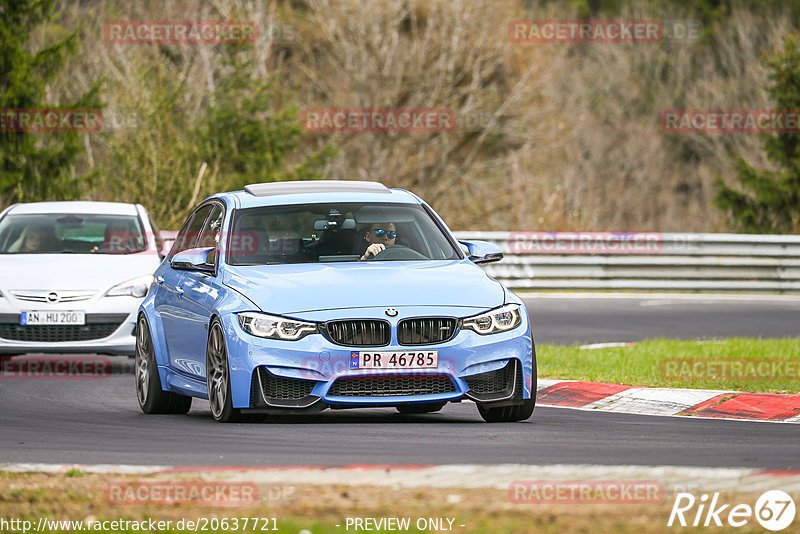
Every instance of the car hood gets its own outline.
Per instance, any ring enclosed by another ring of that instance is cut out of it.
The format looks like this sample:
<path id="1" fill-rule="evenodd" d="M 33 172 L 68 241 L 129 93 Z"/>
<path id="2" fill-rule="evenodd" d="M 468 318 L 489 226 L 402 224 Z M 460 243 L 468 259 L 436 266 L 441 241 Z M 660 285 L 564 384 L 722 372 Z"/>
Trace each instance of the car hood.
<path id="1" fill-rule="evenodd" d="M 412 262 L 388 262 L 291 264 L 281 265 L 228 267 L 222 282 L 243 294 L 265 312 L 289 315 L 320 310 L 385 306 L 451 306 L 489 309 L 503 304 L 504 292 L 502 285 L 487 276 L 483 270 L 471 263 L 460 261 Z"/>
<path id="2" fill-rule="evenodd" d="M 12 254 L 0 255 L 0 288 L 8 290 L 32 289 L 51 290 L 105 290 L 115 285 L 140 276 L 153 273 L 160 261 L 156 254 L 150 252 L 141 254 L 122 255 L 56 254 Z"/>

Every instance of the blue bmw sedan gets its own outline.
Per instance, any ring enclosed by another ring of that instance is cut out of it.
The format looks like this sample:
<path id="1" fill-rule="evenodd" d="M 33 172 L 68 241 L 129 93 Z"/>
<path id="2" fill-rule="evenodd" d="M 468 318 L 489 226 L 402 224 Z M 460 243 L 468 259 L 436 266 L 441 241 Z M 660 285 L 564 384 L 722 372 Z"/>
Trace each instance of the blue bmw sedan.
<path id="1" fill-rule="evenodd" d="M 449 402 L 473 401 L 485 422 L 510 422 L 528 419 L 534 410 L 536 390 L 536 361 L 529 317 L 521 299 L 475 265 L 502 259 L 500 248 L 482 241 L 457 241 L 439 216 L 421 199 L 408 191 L 388 188 L 377 182 L 347 181 L 253 183 L 240 191 L 212 195 L 196 208 L 181 229 L 171 251 L 154 274 L 154 281 L 138 312 L 135 370 L 137 399 L 144 413 L 188 413 L 193 397 L 208 399 L 213 417 L 220 422 L 235 422 L 248 414 L 307 413 L 332 408 L 392 407 L 405 414 L 437 412 Z"/>

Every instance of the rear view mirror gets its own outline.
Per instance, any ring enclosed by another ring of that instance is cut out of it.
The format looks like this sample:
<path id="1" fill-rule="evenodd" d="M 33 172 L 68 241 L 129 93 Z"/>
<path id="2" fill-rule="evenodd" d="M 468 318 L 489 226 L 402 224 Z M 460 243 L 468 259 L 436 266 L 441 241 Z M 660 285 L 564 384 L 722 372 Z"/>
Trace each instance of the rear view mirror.
<path id="1" fill-rule="evenodd" d="M 347 230 L 356 228 L 356 220 L 351 218 L 346 218 L 340 223 L 334 220 L 321 219 L 314 221 L 314 230 L 318 231 L 335 230 Z"/>

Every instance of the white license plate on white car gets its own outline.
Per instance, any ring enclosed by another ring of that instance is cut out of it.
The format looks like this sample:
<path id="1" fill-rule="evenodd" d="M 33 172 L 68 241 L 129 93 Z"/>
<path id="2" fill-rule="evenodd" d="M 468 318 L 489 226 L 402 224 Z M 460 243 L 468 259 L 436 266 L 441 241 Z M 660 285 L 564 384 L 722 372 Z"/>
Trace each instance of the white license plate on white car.
<path id="1" fill-rule="evenodd" d="M 350 369 L 417 369 L 438 368 L 438 350 L 421 350 L 419 351 L 352 351 L 350 359 Z"/>
<path id="2" fill-rule="evenodd" d="M 20 321 L 20 325 L 85 325 L 85 312 L 81 311 L 26 311 L 21 313 Z"/>

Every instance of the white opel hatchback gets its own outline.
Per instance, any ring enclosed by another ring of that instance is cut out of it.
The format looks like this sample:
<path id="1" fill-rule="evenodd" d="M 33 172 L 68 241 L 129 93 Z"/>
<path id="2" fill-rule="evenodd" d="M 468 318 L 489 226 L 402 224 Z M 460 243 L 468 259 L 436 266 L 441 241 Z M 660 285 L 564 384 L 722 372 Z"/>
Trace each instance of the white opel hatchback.
<path id="1" fill-rule="evenodd" d="M 12 205 L 0 214 L 0 354 L 18 354 L 34 352 L 65 353 L 134 354 L 136 312 L 152 282 L 152 274 L 161 261 L 163 244 L 157 228 L 142 205 L 105 202 L 42 202 Z"/>

